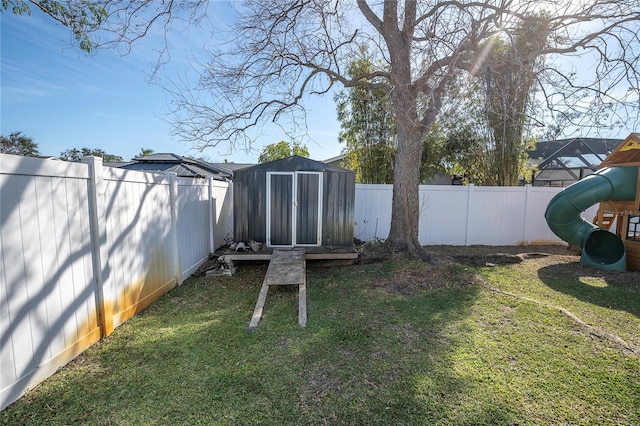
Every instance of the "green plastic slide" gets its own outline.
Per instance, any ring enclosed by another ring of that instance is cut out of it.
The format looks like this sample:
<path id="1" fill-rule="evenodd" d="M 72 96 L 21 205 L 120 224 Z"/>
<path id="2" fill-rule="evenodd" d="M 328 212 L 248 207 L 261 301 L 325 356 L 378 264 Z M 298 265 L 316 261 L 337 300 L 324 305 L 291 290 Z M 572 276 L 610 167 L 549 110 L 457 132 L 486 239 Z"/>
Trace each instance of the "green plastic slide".
<path id="1" fill-rule="evenodd" d="M 547 207 L 545 214 L 546 221 L 551 230 L 560 238 L 575 247 L 580 247 L 582 251 L 580 263 L 605 270 L 615 270 L 624 271 L 626 267 L 626 252 L 624 244 L 618 236 L 587 221 L 580 216 L 583 211 L 595 204 L 608 200 L 619 201 L 635 199 L 639 167 L 615 167 L 603 168 L 566 188 L 552 198 Z"/>

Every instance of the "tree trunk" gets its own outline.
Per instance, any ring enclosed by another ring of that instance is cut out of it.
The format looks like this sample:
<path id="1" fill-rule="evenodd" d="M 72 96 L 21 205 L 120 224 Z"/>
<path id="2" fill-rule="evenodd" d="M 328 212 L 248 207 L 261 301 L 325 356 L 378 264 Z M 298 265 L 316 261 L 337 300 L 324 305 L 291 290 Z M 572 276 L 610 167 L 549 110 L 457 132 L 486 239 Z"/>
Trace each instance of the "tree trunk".
<path id="1" fill-rule="evenodd" d="M 388 243 L 396 249 L 408 252 L 419 257 L 424 257 L 424 252 L 418 238 L 419 224 L 419 175 L 422 153 L 421 134 L 415 110 L 415 103 L 407 99 L 401 99 L 397 96 L 394 100 L 394 107 L 396 111 L 398 143 L 394 167 L 394 175 L 391 224 Z"/>

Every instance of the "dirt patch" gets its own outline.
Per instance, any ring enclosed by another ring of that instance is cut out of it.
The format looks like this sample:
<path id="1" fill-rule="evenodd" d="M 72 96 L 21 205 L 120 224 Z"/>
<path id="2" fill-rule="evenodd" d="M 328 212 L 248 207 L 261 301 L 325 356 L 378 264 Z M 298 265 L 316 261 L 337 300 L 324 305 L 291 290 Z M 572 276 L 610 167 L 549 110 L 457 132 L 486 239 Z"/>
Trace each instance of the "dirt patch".
<path id="1" fill-rule="evenodd" d="M 490 246 L 482 245 L 462 246 L 440 245 L 424 246 L 428 250 L 438 254 L 454 256 L 457 255 L 485 255 L 497 253 L 514 254 L 564 255 L 577 256 L 578 252 L 574 249 L 561 245 L 506 246 Z"/>
<path id="2" fill-rule="evenodd" d="M 438 256 L 442 256 L 447 257 L 459 263 L 472 266 L 495 266 L 521 263 L 526 260 L 534 260 L 543 263 L 549 262 L 556 263 L 560 258 L 564 261 L 579 261 L 579 251 L 565 246 L 548 245 L 550 246 L 427 246 L 426 249 L 432 251 Z"/>
<path id="3" fill-rule="evenodd" d="M 589 276 L 603 279 L 607 284 L 637 287 L 640 288 L 640 272 L 634 271 L 621 272 L 613 271 L 604 271 L 581 265 L 578 251 L 564 246 L 426 246 L 425 249 L 434 255 L 432 263 L 409 261 L 405 254 L 392 252 L 383 244 L 369 244 L 360 248 L 361 263 L 380 262 L 393 259 L 398 261 L 398 269 L 391 278 L 381 280 L 373 285 L 394 293 L 409 294 L 422 290 L 462 286 L 479 283 L 480 279 L 474 271 L 474 267 L 491 267 L 503 265 L 513 265 L 526 262 L 527 267 L 538 270 L 540 275 L 552 274 L 557 278 L 575 279 L 576 276 Z"/>
<path id="4" fill-rule="evenodd" d="M 556 256 L 578 256 L 577 251 L 565 246 L 450 246 L 436 246 L 424 246 L 426 252 L 435 255 L 435 264 L 450 261 L 473 266 L 492 266 L 485 264 L 490 263 L 497 265 L 520 263 L 524 260 Z M 384 244 L 367 243 L 359 247 L 360 258 L 359 263 L 363 264 L 377 262 L 393 259 L 405 255 L 394 251 Z"/>
<path id="5" fill-rule="evenodd" d="M 372 286 L 391 293 L 407 295 L 414 294 L 427 290 L 462 287 L 480 283 L 481 281 L 473 269 L 456 263 L 448 262 L 441 262 L 437 265 L 422 262 L 412 261 L 399 261 L 391 277 L 378 279 L 372 282 Z"/>
<path id="6" fill-rule="evenodd" d="M 392 259 L 396 256 L 401 255 L 392 250 L 390 247 L 382 243 L 365 243 L 357 247 L 358 255 L 359 253 L 358 264 L 364 264 L 377 263 Z"/>

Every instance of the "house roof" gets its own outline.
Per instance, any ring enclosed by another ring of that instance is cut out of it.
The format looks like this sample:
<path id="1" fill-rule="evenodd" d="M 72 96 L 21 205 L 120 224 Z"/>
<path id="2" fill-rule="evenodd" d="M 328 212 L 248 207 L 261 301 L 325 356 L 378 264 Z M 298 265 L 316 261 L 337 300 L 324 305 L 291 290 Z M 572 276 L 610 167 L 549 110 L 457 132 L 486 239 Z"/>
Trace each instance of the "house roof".
<path id="1" fill-rule="evenodd" d="M 199 161 L 194 159 L 187 157 L 180 156 L 176 154 L 170 153 L 155 153 L 140 157 L 135 157 L 134 160 L 138 161 L 142 161 L 150 163 L 151 162 L 180 162 L 185 159 L 193 161 Z"/>
<path id="2" fill-rule="evenodd" d="M 58 157 L 54 156 L 44 155 L 36 155 L 31 157 L 36 158 L 47 160 L 62 161 Z"/>
<path id="3" fill-rule="evenodd" d="M 113 162 L 103 163 L 104 166 L 109 167 L 122 168 L 125 166 L 133 163 L 132 161 L 128 161 L 124 162 L 125 161 L 121 162 Z"/>
<path id="4" fill-rule="evenodd" d="M 202 178 L 211 177 L 218 180 L 228 180 L 232 178 L 233 174 L 232 170 L 203 161 L 170 153 L 156 153 L 142 157 L 137 157 L 131 162 L 118 167 L 125 169 L 152 172 L 173 172 L 182 177 Z"/>
<path id="5" fill-rule="evenodd" d="M 325 160 L 322 162 L 329 164 L 336 162 L 339 162 L 343 160 L 347 157 L 347 154 L 342 154 L 335 156 Z"/>
<path id="6" fill-rule="evenodd" d="M 219 168 L 228 170 L 232 172 L 238 170 L 239 170 L 256 165 L 254 164 L 256 163 L 238 163 L 227 162 L 223 163 L 209 163 L 214 166 Z"/>
<path id="7" fill-rule="evenodd" d="M 322 162 L 299 156 L 295 155 L 288 157 L 260 164 L 243 169 L 242 171 L 322 171 L 329 171 L 347 173 L 345 172 L 354 173 L 346 169 L 339 167 L 330 165 Z"/>

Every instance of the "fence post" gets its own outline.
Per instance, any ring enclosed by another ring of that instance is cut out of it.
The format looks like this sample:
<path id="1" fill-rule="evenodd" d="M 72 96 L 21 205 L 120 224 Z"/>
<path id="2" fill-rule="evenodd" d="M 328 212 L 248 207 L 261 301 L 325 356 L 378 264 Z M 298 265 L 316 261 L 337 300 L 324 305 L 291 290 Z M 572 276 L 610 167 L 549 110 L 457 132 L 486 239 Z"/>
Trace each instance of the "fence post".
<path id="1" fill-rule="evenodd" d="M 231 231 L 224 235 L 226 236 L 230 236 L 231 240 L 235 240 L 235 216 L 234 187 L 233 181 L 228 181 L 230 182 L 226 182 L 227 186 L 224 198 L 225 199 L 229 198 L 228 208 L 226 209 L 227 219 L 231 224 L 231 228 L 227 227 L 226 231 Z M 225 213 L 223 209 L 225 204 L 224 202 L 222 203 L 217 203 L 216 209 L 220 208 L 220 216 Z M 219 222 L 219 218 L 216 218 L 217 223 Z"/>
<path id="2" fill-rule="evenodd" d="M 114 331 L 113 318 L 113 295 L 108 286 L 108 277 L 109 271 L 106 222 L 104 204 L 105 185 L 103 177 L 104 173 L 102 157 L 86 156 L 82 158 L 82 162 L 88 165 L 89 177 L 88 185 L 89 203 L 89 221 L 92 252 L 92 266 L 96 288 L 95 294 L 98 314 L 98 322 L 101 332 L 101 338 L 109 335 Z"/>
<path id="3" fill-rule="evenodd" d="M 165 172 L 169 179 L 170 213 L 171 224 L 170 229 L 171 248 L 173 261 L 173 269 L 176 280 L 176 285 L 182 285 L 182 274 L 179 256 L 178 233 L 177 226 L 179 206 L 179 199 L 177 178 L 177 174 L 174 172 Z"/>
<path id="4" fill-rule="evenodd" d="M 471 194 L 473 190 L 474 186 L 472 183 L 468 185 L 467 198 L 466 212 L 465 229 L 465 246 L 471 245 L 469 243 L 469 227 L 471 206 Z"/>
<path id="5" fill-rule="evenodd" d="M 523 232 L 522 233 L 522 244 L 527 245 L 530 243 L 527 239 L 528 211 L 529 200 L 531 189 L 531 185 L 526 183 L 525 188 L 525 196 L 523 221 L 524 221 L 522 228 Z"/>
<path id="6" fill-rule="evenodd" d="M 208 223 L 209 237 L 209 253 L 215 253 L 215 231 L 216 205 L 215 200 L 213 196 L 213 178 L 208 176 L 208 199 L 209 219 Z"/>

